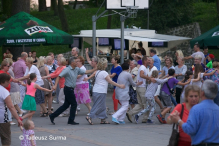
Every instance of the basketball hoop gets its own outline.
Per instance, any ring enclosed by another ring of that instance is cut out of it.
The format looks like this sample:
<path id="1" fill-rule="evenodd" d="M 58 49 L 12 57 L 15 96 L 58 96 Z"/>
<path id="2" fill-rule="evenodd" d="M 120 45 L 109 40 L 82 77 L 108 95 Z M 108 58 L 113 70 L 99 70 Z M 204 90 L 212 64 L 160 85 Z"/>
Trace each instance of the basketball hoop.
<path id="1" fill-rule="evenodd" d="M 139 6 L 127 6 L 126 8 L 128 15 L 129 18 L 136 18 L 137 17 L 138 7 Z"/>

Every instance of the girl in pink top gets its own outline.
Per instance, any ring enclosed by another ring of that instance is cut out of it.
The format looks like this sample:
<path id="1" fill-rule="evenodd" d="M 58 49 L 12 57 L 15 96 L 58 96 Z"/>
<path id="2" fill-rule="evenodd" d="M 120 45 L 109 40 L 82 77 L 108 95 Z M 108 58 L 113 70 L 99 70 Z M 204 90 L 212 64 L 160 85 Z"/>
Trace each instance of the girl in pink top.
<path id="1" fill-rule="evenodd" d="M 30 79 L 28 79 L 27 84 L 25 84 L 22 82 L 20 82 L 22 85 L 27 87 L 27 91 L 22 105 L 22 109 L 30 111 L 22 117 L 19 118 L 22 120 L 26 118 L 29 118 L 27 119 L 31 120 L 33 115 L 35 114 L 36 108 L 35 94 L 36 90 L 37 89 L 49 92 L 51 92 L 54 90 L 49 90 L 45 88 L 43 88 L 40 86 L 36 84 L 35 83 L 37 79 L 37 77 L 35 73 L 31 73 L 30 75 Z"/>

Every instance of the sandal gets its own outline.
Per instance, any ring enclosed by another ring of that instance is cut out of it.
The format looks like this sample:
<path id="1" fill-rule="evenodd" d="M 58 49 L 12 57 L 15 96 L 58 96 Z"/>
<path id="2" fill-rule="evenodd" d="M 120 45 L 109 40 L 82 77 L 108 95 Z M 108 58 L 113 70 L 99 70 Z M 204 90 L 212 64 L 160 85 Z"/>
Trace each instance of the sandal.
<path id="1" fill-rule="evenodd" d="M 50 115 L 54 112 L 52 110 L 50 111 L 48 111 L 48 115 Z"/>
<path id="2" fill-rule="evenodd" d="M 92 121 L 90 117 L 86 117 L 86 119 L 90 125 L 93 125 Z"/>
<path id="3" fill-rule="evenodd" d="M 100 124 L 111 124 L 109 122 L 104 119 L 103 121 L 102 119 Z"/>
<path id="4" fill-rule="evenodd" d="M 40 117 L 47 117 L 48 115 L 48 111 L 47 113 L 43 113 Z"/>

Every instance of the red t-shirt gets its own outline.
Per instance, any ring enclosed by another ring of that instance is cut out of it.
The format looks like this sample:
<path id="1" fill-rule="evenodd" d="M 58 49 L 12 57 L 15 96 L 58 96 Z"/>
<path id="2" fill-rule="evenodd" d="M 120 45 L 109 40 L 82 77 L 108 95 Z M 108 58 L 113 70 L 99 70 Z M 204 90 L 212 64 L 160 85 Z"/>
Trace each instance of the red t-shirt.
<path id="1" fill-rule="evenodd" d="M 191 142 L 191 140 L 190 136 L 183 131 L 181 127 L 179 127 L 179 140 L 190 142 Z M 186 103 L 182 103 L 184 107 L 183 115 L 182 120 L 184 123 L 187 121 L 189 114 L 189 112 L 187 108 L 186 107 Z M 180 113 L 181 113 L 182 107 L 181 103 L 180 105 L 179 103 L 173 110 L 171 114 L 175 112 L 176 110 Z M 180 116 L 181 118 L 181 115 Z"/>
<path id="2" fill-rule="evenodd" d="M 10 92 L 11 85 L 9 84 L 8 87 L 5 88 Z M 6 74 L 11 75 L 7 72 L 2 71 L 4 70 L 0 70 L 0 74 L 4 73 L 8 73 Z M 10 79 L 10 81 L 11 81 L 11 80 Z"/>

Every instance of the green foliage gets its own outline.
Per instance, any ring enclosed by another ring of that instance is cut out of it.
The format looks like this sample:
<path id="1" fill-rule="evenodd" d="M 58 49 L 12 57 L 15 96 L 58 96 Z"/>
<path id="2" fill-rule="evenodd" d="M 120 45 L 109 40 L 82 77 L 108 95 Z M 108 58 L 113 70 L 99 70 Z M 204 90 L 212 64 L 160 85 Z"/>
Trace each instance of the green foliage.
<path id="1" fill-rule="evenodd" d="M 219 21 L 217 17 L 217 14 L 216 3 L 212 3 L 198 2 L 200 3 L 195 3 L 193 4 L 194 8 L 194 13 L 193 22 L 199 22 L 201 28 L 201 32 L 203 33 L 209 30 L 218 25 L 219 25 Z"/>

